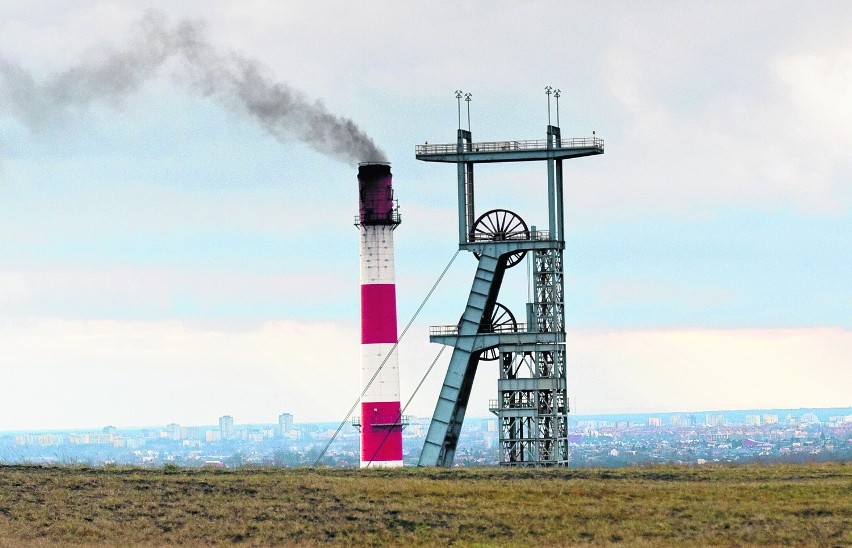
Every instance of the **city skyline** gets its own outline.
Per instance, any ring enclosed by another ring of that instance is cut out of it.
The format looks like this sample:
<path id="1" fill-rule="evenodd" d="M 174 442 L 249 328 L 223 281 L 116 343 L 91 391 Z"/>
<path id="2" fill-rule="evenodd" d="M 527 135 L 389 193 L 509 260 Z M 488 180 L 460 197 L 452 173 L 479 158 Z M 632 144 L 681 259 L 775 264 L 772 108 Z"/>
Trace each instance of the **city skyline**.
<path id="1" fill-rule="evenodd" d="M 61 106 L 46 99 L 65 72 L 140 42 L 140 24 L 153 8 L 169 30 L 190 19 L 214 50 L 255 60 L 272 82 L 281 82 L 334 115 L 351 118 L 388 155 L 404 222 L 395 234 L 400 328 L 407 322 L 456 249 L 453 171 L 414 161 L 415 144 L 454 141 L 457 122 L 456 88 L 472 93 L 471 127 L 475 140 L 543 139 L 548 113 L 544 85 L 559 87 L 562 135 L 605 139 L 606 155 L 566 165 L 566 308 L 569 399 L 576 414 L 683 409 L 848 407 L 852 345 L 852 164 L 852 107 L 852 52 L 846 38 L 852 15 L 844 2 L 751 4 L 604 6 L 574 3 L 468 5 L 462 10 L 392 3 L 303 5 L 257 1 L 196 3 L 30 2 L 12 0 L 0 6 L 0 285 L 0 431 L 76 427 L 107 417 L 118 424 L 196 424 L 223 409 L 252 423 L 285 409 L 321 421 L 340 421 L 358 396 L 358 296 L 357 167 L 290 136 L 279 138 L 245 110 L 182 80 L 180 58 L 142 75 L 133 91 L 108 90 L 96 100 L 85 86 L 65 88 Z M 400 386 L 404 404 L 440 348 L 428 343 L 428 326 L 455 322 L 470 282 L 472 259 L 462 254 L 399 346 Z M 477 211 L 505 205 L 504 196 L 530 224 L 546 225 L 542 210 L 517 190 L 540 187 L 544 175 L 491 167 L 478 174 Z M 405 414 L 430 416 L 447 361 L 444 355 Z M 480 370 L 468 412 L 483 417 L 496 393 L 497 370 Z M 478 40 L 466 41 L 471 28 L 481 29 Z"/>
<path id="2" fill-rule="evenodd" d="M 571 448 L 571 466 L 623 466 L 655 462 L 701 465 L 712 462 L 847 461 L 852 453 L 852 407 L 846 408 L 782 410 L 764 409 L 714 411 L 698 416 L 692 413 L 598 415 L 572 417 L 567 427 L 567 442 Z M 232 416 L 221 416 L 218 425 L 170 425 L 140 428 L 105 427 L 97 430 L 0 432 L 0 464 L 84 464 L 90 466 L 123 465 L 154 467 L 169 465 L 189 467 L 237 468 L 243 466 L 308 466 L 317 462 L 336 467 L 358 467 L 361 460 L 358 428 L 337 429 L 334 423 L 291 423 L 292 414 L 281 413 L 278 424 L 235 424 Z M 485 418 L 471 418 L 463 426 L 459 444 L 459 466 L 493 466 L 499 462 L 498 417 Z M 409 417 L 403 436 L 403 459 L 409 464 L 417 463 L 430 419 Z"/>
<path id="3" fill-rule="evenodd" d="M 727 424 L 750 425 L 749 418 L 758 418 L 756 425 L 768 425 L 790 418 L 806 417 L 818 413 L 826 417 L 848 417 L 845 422 L 852 422 L 852 407 L 803 407 L 799 408 L 765 408 L 678 410 L 643 412 L 633 412 L 578 414 L 574 413 L 569 418 L 572 424 L 601 421 L 615 425 L 620 421 L 628 420 L 634 425 L 640 425 L 651 419 L 660 420 L 659 424 L 648 424 L 648 426 L 687 426 L 692 425 L 715 426 Z M 102 425 L 90 425 L 71 428 L 53 429 L 48 428 L 34 429 L 0 430 L 0 434 L 21 433 L 32 433 L 118 431 L 174 428 L 191 429 L 214 427 L 223 432 L 223 421 L 231 423 L 226 426 L 231 432 L 258 427 L 282 429 L 286 423 L 288 431 L 303 426 L 340 426 L 340 421 L 296 421 L 293 413 L 283 412 L 277 415 L 274 421 L 241 422 L 235 421 L 233 415 L 221 415 L 209 422 L 183 424 L 172 421 L 159 424 L 132 424 L 118 425 L 107 421 Z M 339 432 L 349 437 L 358 434 L 358 426 L 348 419 Z M 475 421 L 496 420 L 492 413 L 470 416 Z M 405 415 L 412 421 L 426 423 L 431 418 L 427 415 L 421 416 Z"/>

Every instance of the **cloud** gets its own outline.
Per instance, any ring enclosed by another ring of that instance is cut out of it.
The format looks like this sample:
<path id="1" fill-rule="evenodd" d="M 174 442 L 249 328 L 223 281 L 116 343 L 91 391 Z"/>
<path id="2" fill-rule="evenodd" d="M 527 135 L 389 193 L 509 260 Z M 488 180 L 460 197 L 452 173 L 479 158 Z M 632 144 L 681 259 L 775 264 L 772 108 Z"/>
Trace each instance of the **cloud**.
<path id="1" fill-rule="evenodd" d="M 790 102 L 787 89 L 793 78 L 797 83 L 805 74 L 791 75 L 795 70 L 782 63 L 787 70 L 777 73 L 768 59 L 755 68 L 763 73 L 764 89 L 729 90 L 722 86 L 692 98 L 690 85 L 683 85 L 663 95 L 653 89 L 653 83 L 642 69 L 644 62 L 635 51 L 614 47 L 606 57 L 608 89 L 619 102 L 627 117 L 622 131 L 607 140 L 607 153 L 619 156 L 613 163 L 606 156 L 598 168 L 605 193 L 586 190 L 580 194 L 588 201 L 606 198 L 615 208 L 656 207 L 668 210 L 698 212 L 717 205 L 736 203 L 755 205 L 791 205 L 798 209 L 821 214 L 840 214 L 849 207 L 848 184 L 840 175 L 851 168 L 849 156 L 831 152 L 835 147 L 822 147 L 817 124 L 801 122 L 806 116 L 799 112 L 805 99 Z M 826 109 L 831 109 L 841 98 L 827 92 L 821 94 Z M 678 103 L 665 98 L 680 93 Z M 818 93 L 793 92 L 811 98 Z"/>
<path id="2" fill-rule="evenodd" d="M 212 43 L 259 58 L 276 75 L 298 74 L 303 90 L 322 90 L 331 111 L 362 111 L 395 148 L 394 168 L 405 222 L 397 233 L 401 293 L 417 305 L 455 248 L 454 170 L 415 162 L 410 146 L 446 129 L 452 141 L 456 86 L 473 92 L 476 138 L 539 137 L 545 118 L 543 84 L 563 86 L 562 119 L 566 133 L 583 136 L 595 128 L 607 142 L 607 154 L 566 165 L 566 199 L 574 229 L 596 215 L 622 231 L 656 235 L 641 223 L 617 225 L 612 218 L 715 217 L 721 206 L 735 205 L 753 227 L 752 209 L 793 208 L 822 216 L 849 212 L 850 142 L 849 82 L 848 11 L 792 6 L 769 15 L 761 6 L 608 8 L 565 4 L 545 13 L 509 2 L 488 7 L 387 4 L 303 4 L 213 2 L 203 12 Z M 357 379 L 357 326 L 293 321 L 302 314 L 318 314 L 316 287 L 339 289 L 342 275 L 356 276 L 357 235 L 349 225 L 355 197 L 354 174 L 279 153 L 231 120 L 205 125 L 212 110 L 205 100 L 190 101 L 158 78 L 156 97 L 125 118 L 93 109 L 94 127 L 75 135 L 58 128 L 51 143 L 22 137 L 7 141 L 2 206 L 2 248 L 0 358 L 14 383 L 0 390 L 0 406 L 21 404 L 20 415 L 52 426 L 57 416 L 72 423 L 211 422 L 222 412 L 262 420 L 284 410 L 320 418 L 337 418 L 347 406 L 339 378 Z M 849 331 L 816 330 L 571 331 L 569 385 L 582 413 L 617 408 L 749 406 L 753 400 L 793 406 L 800 399 L 823 401 L 803 370 L 842 380 Z M 696 289 L 680 259 L 663 264 L 664 282 L 641 270 L 642 262 L 698 250 L 696 274 L 735 270 L 735 295 L 752 294 L 741 323 L 773 321 L 753 310 L 771 308 L 788 325 L 823 325 L 839 309 L 833 263 L 819 255 L 843 248 L 842 230 L 829 246 L 809 214 L 790 224 L 783 215 L 761 225 L 757 236 L 724 219 L 694 227 L 672 222 L 665 227 L 679 243 L 675 254 L 641 246 L 621 263 L 606 260 L 622 235 L 590 240 L 587 264 L 600 266 L 587 293 L 606 304 L 625 302 L 638 307 L 685 302 L 696 308 L 732 297 L 700 277 Z M 78 61 L 93 43 L 121 44 L 125 32 L 151 4 L 163 9 L 172 21 L 200 15 L 196 4 L 56 2 L 34 10 L 31 2 L 2 3 L 0 55 L 17 60 L 40 84 Z M 477 206 L 515 208 L 531 224 L 544 225 L 542 169 L 504 170 L 478 170 Z M 210 322 L 130 321 L 123 313 L 148 306 L 157 312 L 135 318 L 174 317 L 176 307 L 240 310 L 293 302 L 291 322 L 261 323 L 281 309 L 242 325 L 226 312 Z M 472 259 L 464 254 L 432 302 L 443 311 L 423 311 L 449 324 L 469 288 Z M 437 351 L 421 328 L 401 355 L 412 386 Z M 486 399 L 495 397 L 496 370 L 484 366 L 478 377 L 470 413 L 487 415 Z M 416 414 L 431 414 L 443 372 L 437 369 L 417 405 Z M 332 378 L 325 404 L 305 398 L 320 371 Z M 771 256 L 805 265 L 784 269 L 764 259 L 770 241 L 783 250 Z M 738 273 L 746 262 L 782 286 Z M 481 38 L 460 48 L 457 37 L 476 27 Z M 126 137 L 147 130 L 162 148 Z M 836 381 L 825 386 L 824 402 L 836 401 Z M 815 301 L 806 284 L 828 287 Z M 770 387 L 749 399 L 748 384 Z M 348 184 L 347 194 L 330 185 L 338 177 Z M 92 316 L 86 304 L 108 305 Z M 257 190 L 266 184 L 294 192 Z M 200 146 L 172 146 L 183 139 Z M 99 139 L 115 148 L 98 150 Z"/>
<path id="3" fill-rule="evenodd" d="M 803 53 L 778 59 L 774 67 L 778 78 L 787 86 L 792 105 L 796 108 L 799 122 L 804 124 L 821 145 L 830 147 L 833 153 L 842 153 L 847 156 L 852 143 L 852 70 L 852 49 L 848 49 Z"/>
<path id="4" fill-rule="evenodd" d="M 847 155 L 828 153 L 805 105 L 822 103 L 826 113 L 842 104 L 844 62 L 831 60 L 846 32 L 839 32 L 848 10 L 824 10 L 820 16 L 793 4 L 773 15 L 757 8 L 723 7 L 683 10 L 659 6 L 620 10 L 605 6 L 583 7 L 563 4 L 547 15 L 508 3 L 490 11 L 469 7 L 449 16 L 431 6 L 378 3 L 365 10 L 344 4 L 297 6 L 260 2 L 218 2 L 203 15 L 216 42 L 262 59 L 278 75 L 298 74 L 304 89 L 321 89 L 334 110 L 365 112 L 375 127 L 388 128 L 388 117 L 420 116 L 411 133 L 420 142 L 435 117 L 454 122 L 454 105 L 449 92 L 459 86 L 474 92 L 474 123 L 478 130 L 525 131 L 542 112 L 544 82 L 564 87 L 563 112 L 566 129 L 584 136 L 594 128 L 608 141 L 606 157 L 570 163 L 569 176 L 577 174 L 586 184 L 572 190 L 572 199 L 589 211 L 647 212 L 663 209 L 696 214 L 718 204 L 787 205 L 821 214 L 836 214 L 849 208 L 848 176 L 852 171 Z M 74 9 L 56 9 L 49 22 L 19 7 L 0 28 L 12 43 L 2 46 L 6 54 L 54 70 L 71 62 L 91 43 L 111 41 L 144 11 L 145 3 L 131 7 L 85 2 Z M 460 54 L 455 38 L 476 23 L 482 38 L 465 46 L 465 61 L 449 67 L 446 60 Z M 189 5 L 177 4 L 165 10 L 176 20 L 198 12 Z M 815 43 L 827 44 L 826 54 L 808 53 Z M 574 21 L 572 33 L 559 33 L 563 20 Z M 815 74 L 817 90 L 800 89 Z M 825 67 L 802 58 L 825 56 Z M 800 31 L 791 37 L 787 31 L 793 23 Z M 387 131 L 388 139 L 400 139 L 398 132 Z M 850 125 L 837 120 L 839 132 Z M 94 28 L 91 40 L 83 29 Z M 46 43 L 62 47 L 35 48 Z M 383 109 L 366 106 L 379 101 Z M 446 103 L 435 103 L 444 94 Z"/>
<path id="5" fill-rule="evenodd" d="M 181 268 L 138 266 L 116 266 L 100 268 L 84 267 L 49 268 L 0 271 L 0 306 L 4 307 L 3 316 L 10 319 L 49 317 L 88 319 L 112 318 L 118 320 L 165 318 L 233 318 L 242 321 L 260 322 L 273 318 L 313 318 L 319 315 L 338 317 L 347 304 L 357 314 L 357 270 L 346 272 L 260 272 L 234 266 L 230 268 Z M 312 290 L 318 287 L 335 289 L 318 294 Z"/>
<path id="6" fill-rule="evenodd" d="M 0 271 L 0 307 L 5 308 L 26 298 L 29 292 L 30 284 L 25 276 L 17 273 L 7 272 Z"/>
<path id="7" fill-rule="evenodd" d="M 358 327 L 353 323 L 279 321 L 238 325 L 228 321 L 202 323 L 174 321 L 90 321 L 50 320 L 5 321 L 0 332 L 4 380 L 0 390 L 0 430 L 17 429 L 95 427 L 109 423 L 128 426 L 175 423 L 212 425 L 221 414 L 231 414 L 240 422 L 273 422 L 280 411 L 292 412 L 300 422 L 341 420 L 360 391 Z M 666 330 L 578 330 L 568 333 L 569 393 L 576 413 L 684 411 L 770 407 L 825 407 L 850 405 L 848 359 L 852 352 L 852 331 L 835 328 L 806 329 Z M 402 399 L 406 402 L 440 348 L 427 342 L 426 326 L 414 325 L 400 348 Z M 451 352 L 447 349 L 406 413 L 421 416 L 431 416 Z M 488 416 L 487 401 L 496 397 L 497 370 L 485 363 L 478 372 L 468 411 L 469 416 Z"/>
<path id="8" fill-rule="evenodd" d="M 640 279 L 620 280 L 611 279 L 602 281 L 596 292 L 601 305 L 609 307 L 618 306 L 638 306 L 651 307 L 663 305 L 672 306 L 688 306 L 698 308 L 704 308 L 708 306 L 724 306 L 736 301 L 736 295 L 730 290 L 719 288 L 696 287 L 683 283 L 664 282 L 650 279 Z"/>
<path id="9" fill-rule="evenodd" d="M 693 411 L 719 409 L 782 408 L 848 406 L 851 402 L 849 394 L 849 357 L 852 353 L 852 330 L 826 327 L 809 329 L 657 330 L 579 330 L 568 334 L 569 379 L 569 396 L 576 398 L 575 411 L 582 414 L 621 412 Z"/>
<path id="10" fill-rule="evenodd" d="M 184 424 L 213 424 L 221 414 L 231 414 L 240 422 L 274 422 L 279 412 L 292 412 L 298 421 L 341 419 L 347 402 L 358 394 L 358 328 L 346 324 L 281 321 L 243 328 L 228 326 L 202 326 L 174 321 L 141 322 L 40 320 L 6 323 L 0 330 L 0 353 L 3 357 L 3 381 L 0 391 L 3 412 L 0 421 L 0 430 L 26 428 L 57 428 L 96 427 L 108 424 L 127 425 L 163 424 L 174 421 Z"/>

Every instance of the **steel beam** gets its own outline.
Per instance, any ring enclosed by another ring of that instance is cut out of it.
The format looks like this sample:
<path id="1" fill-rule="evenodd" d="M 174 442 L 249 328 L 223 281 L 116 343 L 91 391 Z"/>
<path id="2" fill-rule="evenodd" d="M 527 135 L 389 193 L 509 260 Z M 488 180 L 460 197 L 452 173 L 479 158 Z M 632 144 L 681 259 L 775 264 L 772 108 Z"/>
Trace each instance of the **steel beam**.
<path id="1" fill-rule="evenodd" d="M 550 159 L 570 159 L 595 155 L 603 154 L 604 148 L 591 146 L 564 149 L 516 150 L 478 152 L 474 151 L 442 153 L 432 153 L 416 154 L 416 159 L 429 162 L 456 163 L 460 164 L 469 163 L 490 163 L 536 161 L 542 161 Z"/>

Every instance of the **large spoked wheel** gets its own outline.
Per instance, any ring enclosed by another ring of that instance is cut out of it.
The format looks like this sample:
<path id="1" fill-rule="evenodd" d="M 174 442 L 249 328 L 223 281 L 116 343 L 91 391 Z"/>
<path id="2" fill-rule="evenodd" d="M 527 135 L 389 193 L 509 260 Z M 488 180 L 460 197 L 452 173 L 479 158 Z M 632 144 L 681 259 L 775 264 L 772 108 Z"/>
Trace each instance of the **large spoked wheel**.
<path id="1" fill-rule="evenodd" d="M 480 331 L 488 333 L 494 333 L 517 332 L 518 328 L 516 320 L 512 313 L 506 307 L 499 303 L 495 303 L 490 322 L 482 325 Z M 480 352 L 480 361 L 493 361 L 499 359 L 499 353 L 497 347 L 491 347 Z"/>
<path id="2" fill-rule="evenodd" d="M 516 213 L 503 209 L 493 209 L 480 216 L 474 224 L 471 236 L 472 241 L 476 242 L 489 241 L 526 240 L 530 237 L 529 229 L 525 222 Z M 519 263 L 525 255 L 527 251 L 519 251 L 508 256 L 506 267 L 509 268 Z M 481 254 L 474 253 L 478 260 Z"/>

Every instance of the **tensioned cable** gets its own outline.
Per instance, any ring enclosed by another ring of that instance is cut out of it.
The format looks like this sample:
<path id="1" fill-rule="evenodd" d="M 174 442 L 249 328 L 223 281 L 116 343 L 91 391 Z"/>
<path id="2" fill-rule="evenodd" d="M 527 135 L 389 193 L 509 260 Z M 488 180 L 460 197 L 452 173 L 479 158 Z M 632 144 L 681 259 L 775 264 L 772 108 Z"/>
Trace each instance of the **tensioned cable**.
<path id="1" fill-rule="evenodd" d="M 409 398 L 405 405 L 401 410 L 397 419 L 397 421 L 400 425 L 405 412 L 437 362 L 446 347 L 442 345 L 439 351 Z M 378 453 L 393 431 L 391 427 L 374 452 L 366 467 L 368 468 L 373 462 Z"/>
<path id="2" fill-rule="evenodd" d="M 337 437 L 367 391 L 375 380 L 389 358 L 397 348 L 399 343 L 405 335 L 451 266 L 461 250 L 459 248 L 454 254 L 437 279 L 405 327 L 387 354 L 346 415 L 312 466 L 317 466 L 320 462 L 331 445 Z"/>

